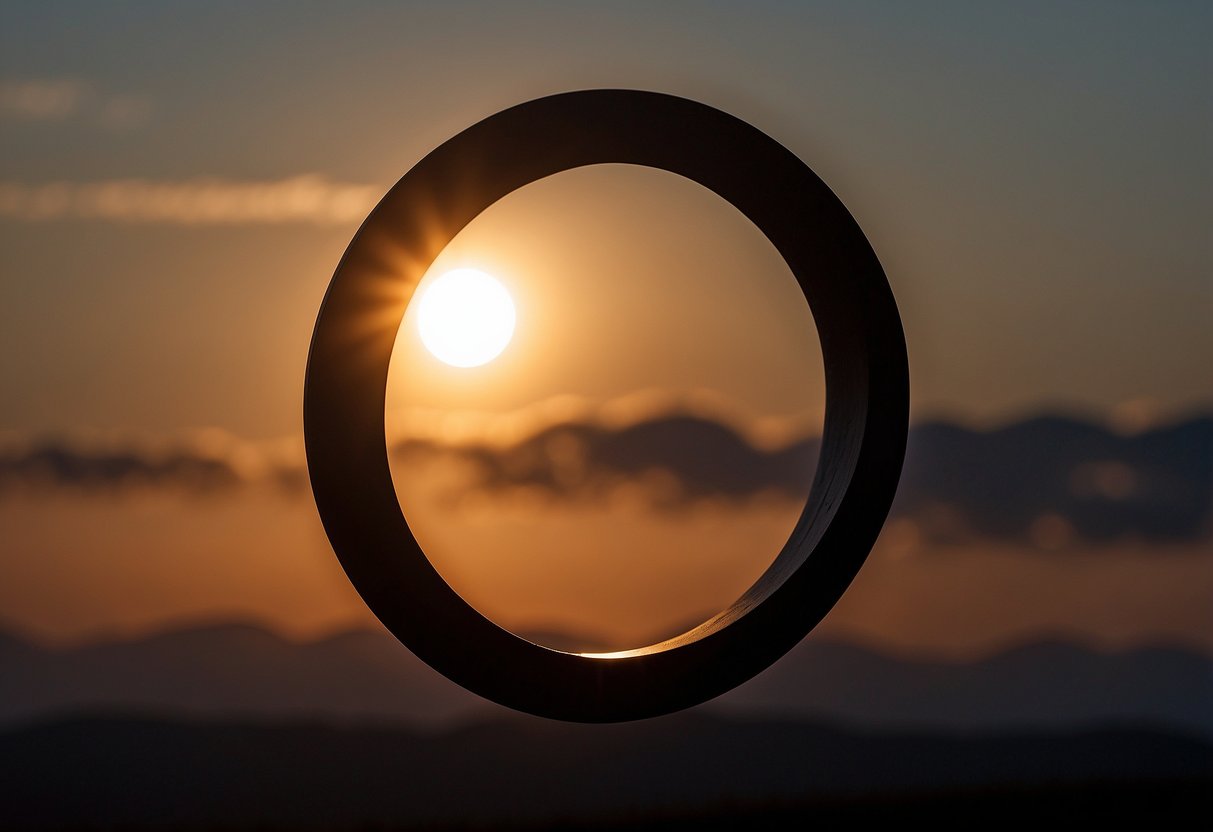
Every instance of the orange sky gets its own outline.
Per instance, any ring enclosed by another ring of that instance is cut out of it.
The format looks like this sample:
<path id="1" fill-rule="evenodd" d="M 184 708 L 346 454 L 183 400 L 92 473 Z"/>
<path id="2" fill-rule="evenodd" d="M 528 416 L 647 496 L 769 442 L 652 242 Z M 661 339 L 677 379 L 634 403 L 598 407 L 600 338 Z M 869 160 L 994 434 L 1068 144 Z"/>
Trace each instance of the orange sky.
<path id="1" fill-rule="evenodd" d="M 200 501 L 171 494 L 117 497 L 8 498 L 0 504 L 0 522 L 8 549 L 24 556 L 5 559 L 0 601 L 4 621 L 40 638 L 74 641 L 103 632 L 143 632 L 176 621 L 238 617 L 262 620 L 291 633 L 310 634 L 372 621 L 330 552 L 313 507 L 305 500 L 266 492 Z M 973 654 L 1028 638 L 1076 638 L 1108 646 L 1162 641 L 1183 643 L 1213 651 L 1213 629 L 1209 625 L 1213 578 L 1203 545 L 1147 547 L 1129 544 L 1046 552 L 1019 545 L 982 542 L 957 546 L 922 545 L 897 524 L 886 532 L 856 582 L 822 626 L 824 631 L 901 649 Z M 605 507 L 555 516 L 528 516 L 522 507 L 501 507 L 468 517 L 431 515 L 431 522 L 447 521 L 462 543 L 439 564 L 461 592 L 501 623 L 521 629 L 563 628 L 603 636 L 630 647 L 709 608 L 722 605 L 770 558 L 789 517 L 775 505 L 757 513 L 718 511 L 711 518 L 667 516 Z M 571 551 L 551 539 L 569 523 L 595 532 L 593 545 Z M 534 581 L 536 571 L 554 569 L 548 580 Z M 700 578 L 688 583 L 687 566 Z M 643 560 L 632 546 L 645 545 Z"/>
<path id="2" fill-rule="evenodd" d="M 522 188 L 489 208 L 458 235 L 429 270 L 431 276 L 459 267 L 477 267 L 503 282 L 514 299 L 518 318 L 513 341 L 499 357 L 479 368 L 451 368 L 431 356 L 417 337 L 414 303 L 397 337 L 388 410 L 511 411 L 564 395 L 597 404 L 648 389 L 677 395 L 704 389 L 759 416 L 797 416 L 801 433 L 819 429 L 824 400 L 821 354 L 809 309 L 785 263 L 764 236 L 728 203 L 698 185 L 668 173 L 626 165 L 600 165 L 563 173 Z"/>
<path id="3" fill-rule="evenodd" d="M 488 114 L 531 97 L 585 87 L 652 88 L 697 99 L 742 116 L 803 157 L 851 209 L 886 268 L 906 325 L 915 418 L 943 415 L 979 425 L 1047 411 L 1080 412 L 1133 431 L 1209 403 L 1212 179 L 1208 10 L 1148 3 L 1096 16 L 1083 7 L 949 7 L 946 14 L 896 4 L 755 5 L 606 4 L 377 6 L 356 16 L 335 5 L 283 16 L 267 7 L 246 10 L 245 26 L 204 4 L 155 13 L 100 4 L 5 6 L 0 23 L 0 447 L 65 435 L 108 446 L 230 442 L 251 465 L 269 442 L 297 455 L 304 365 L 316 312 L 340 255 L 374 200 L 436 144 Z M 822 418 L 821 359 L 807 308 L 769 242 L 719 199 L 663 173 L 607 165 L 563 174 L 514 193 L 473 222 L 435 267 L 478 266 L 504 281 L 519 307 L 515 342 L 483 368 L 453 372 L 422 351 L 410 316 L 398 338 L 386 415 L 393 434 L 514 438 L 570 413 L 625 420 L 676 405 L 724 420 L 761 446 L 815 431 Z M 0 620 L 48 637 L 75 638 L 99 629 L 152 628 L 182 617 L 254 616 L 302 633 L 368 619 L 331 554 L 308 499 L 254 486 L 233 494 L 0 492 Z M 569 626 L 631 644 L 732 600 L 775 554 L 797 508 L 777 501 L 656 514 L 623 493 L 596 506 L 541 507 L 516 498 L 443 507 L 428 473 L 396 471 L 408 514 L 444 574 L 490 615 L 515 627 Z M 913 529 L 894 527 L 825 627 L 905 647 L 956 650 L 1057 633 L 1116 643 L 1172 638 L 1212 647 L 1213 568 L 1198 547 L 1125 541 L 1049 554 L 1019 543 L 914 544 Z"/>

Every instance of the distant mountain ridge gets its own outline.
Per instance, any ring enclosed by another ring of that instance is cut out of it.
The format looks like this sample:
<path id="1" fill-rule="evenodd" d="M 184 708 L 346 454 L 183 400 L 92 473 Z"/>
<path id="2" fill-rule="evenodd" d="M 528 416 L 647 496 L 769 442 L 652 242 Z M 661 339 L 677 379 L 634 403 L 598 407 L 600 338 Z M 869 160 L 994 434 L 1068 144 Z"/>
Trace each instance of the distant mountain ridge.
<path id="1" fill-rule="evenodd" d="M 385 631 L 354 630 L 307 642 L 293 642 L 255 625 L 233 623 L 168 631 L 134 639 L 112 639 L 65 649 L 46 649 L 12 635 L 0 636 L 0 725 L 81 712 L 148 712 L 197 716 L 268 719 L 295 717 L 386 720 L 421 726 L 451 725 L 510 713 L 459 688 L 429 669 Z M 1041 729 L 1127 722 L 1154 725 L 1213 738 L 1213 657 L 1162 646 L 1107 653 L 1061 642 L 1028 644 L 968 663 L 895 657 L 865 647 L 809 638 L 766 672 L 700 710 L 738 715 L 823 720 L 891 729 L 974 730 Z"/>

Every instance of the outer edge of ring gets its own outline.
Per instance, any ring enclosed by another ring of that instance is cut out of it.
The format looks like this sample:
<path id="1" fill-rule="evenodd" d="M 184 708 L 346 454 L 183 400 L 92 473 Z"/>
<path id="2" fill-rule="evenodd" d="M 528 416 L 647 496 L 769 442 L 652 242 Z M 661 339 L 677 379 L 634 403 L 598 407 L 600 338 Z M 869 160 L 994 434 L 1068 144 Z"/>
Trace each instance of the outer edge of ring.
<path id="1" fill-rule="evenodd" d="M 701 703 L 747 680 L 774 662 L 809 632 L 841 596 L 869 553 L 890 507 L 900 473 L 908 427 L 909 383 L 904 336 L 892 293 L 875 253 L 845 207 L 802 161 L 765 134 L 731 115 L 688 99 L 638 90 L 587 90 L 535 99 L 490 116 L 437 147 L 399 181 L 365 220 L 339 264 L 320 310 L 309 355 L 304 394 L 305 443 L 313 492 L 327 533 L 343 568 L 372 611 L 414 653 L 456 683 L 506 706 L 543 716 L 581 722 L 612 722 L 660 715 Z M 766 574 L 730 608 L 679 638 L 607 659 L 548 650 L 503 630 L 465 603 L 438 575 L 408 528 L 391 482 L 383 424 L 387 368 L 397 328 L 417 281 L 444 245 L 489 204 L 532 181 L 579 166 L 611 162 L 655 166 L 701 183 L 737 207 L 771 239 L 795 275 L 815 315 L 826 366 L 827 407 L 820 459 L 809 501 L 787 543 Z"/>

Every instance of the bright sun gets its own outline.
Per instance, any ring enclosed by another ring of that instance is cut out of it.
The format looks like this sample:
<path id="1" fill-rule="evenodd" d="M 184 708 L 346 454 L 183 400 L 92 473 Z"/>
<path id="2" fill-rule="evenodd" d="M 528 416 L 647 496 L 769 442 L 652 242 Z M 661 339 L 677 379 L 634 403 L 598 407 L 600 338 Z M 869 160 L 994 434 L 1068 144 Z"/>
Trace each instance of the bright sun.
<path id="1" fill-rule="evenodd" d="M 500 282 L 484 272 L 468 268 L 461 268 L 447 272 L 431 282 L 420 299 L 418 321 L 421 340 L 432 354 L 445 363 L 458 367 L 475 367 L 486 363 L 497 357 L 509 343 L 514 331 L 516 316 L 512 299 Z"/>

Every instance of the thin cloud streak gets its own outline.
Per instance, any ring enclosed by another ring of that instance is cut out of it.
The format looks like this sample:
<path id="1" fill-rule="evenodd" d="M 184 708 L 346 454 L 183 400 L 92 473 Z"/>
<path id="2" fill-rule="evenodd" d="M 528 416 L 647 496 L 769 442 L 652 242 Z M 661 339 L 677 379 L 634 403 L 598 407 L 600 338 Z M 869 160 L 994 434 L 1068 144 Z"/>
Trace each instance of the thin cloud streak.
<path id="1" fill-rule="evenodd" d="M 68 118 L 77 111 L 85 91 L 82 84 L 73 80 L 60 79 L 16 80 L 0 81 L 0 117 L 24 121 L 55 121 Z"/>
<path id="2" fill-rule="evenodd" d="M 156 223 L 191 226 L 288 223 L 343 224 L 354 223 L 364 217 L 382 195 L 383 189 L 377 185 L 335 182 L 316 174 L 305 174 L 278 180 L 258 181 L 238 181 L 215 178 L 201 178 L 178 181 L 130 179 L 80 183 L 63 182 L 35 185 L 0 181 L 0 218 L 36 222 L 87 220 L 127 223 Z"/>
<path id="3" fill-rule="evenodd" d="M 203 430 L 181 438 L 136 440 L 129 437 L 82 436 L 36 439 L 15 434 L 0 435 L 0 498 L 22 494 L 30 496 L 72 493 L 83 495 L 116 495 L 156 492 L 173 492 L 190 496 L 231 494 L 248 485 L 269 484 L 290 495 L 305 493 L 306 478 L 301 437 L 261 442 L 244 441 L 218 430 Z"/>
<path id="4" fill-rule="evenodd" d="M 99 90 L 94 85 L 72 78 L 49 78 L 43 79 L 0 80 L 0 119 L 19 123 L 34 124 L 61 123 L 73 120 L 82 120 L 102 129 L 113 132 L 124 132 L 143 126 L 149 121 L 152 111 L 152 102 L 145 96 L 130 93 Z"/>

